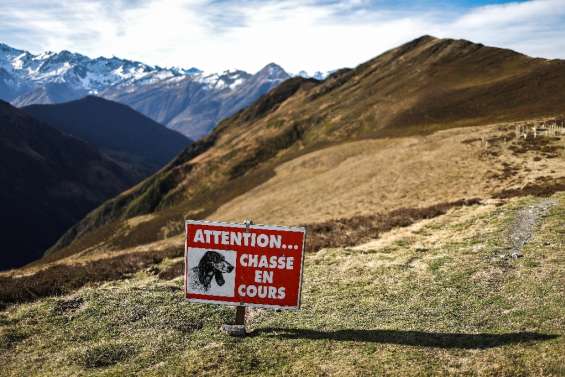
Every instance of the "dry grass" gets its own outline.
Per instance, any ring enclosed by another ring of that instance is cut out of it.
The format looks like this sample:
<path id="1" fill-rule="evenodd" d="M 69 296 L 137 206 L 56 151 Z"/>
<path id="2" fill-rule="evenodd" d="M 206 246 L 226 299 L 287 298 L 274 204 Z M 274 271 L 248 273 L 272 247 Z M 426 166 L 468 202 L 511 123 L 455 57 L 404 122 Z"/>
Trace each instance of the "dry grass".
<path id="1" fill-rule="evenodd" d="M 430 219 L 445 214 L 449 209 L 461 206 L 467 206 L 480 204 L 480 200 L 476 199 L 462 200 L 454 202 L 437 204 L 426 208 L 400 208 L 387 213 L 372 215 L 347 218 L 307 225 L 308 235 L 306 245 L 307 251 L 317 251 L 323 248 L 332 247 L 342 247 L 353 246 L 370 240 L 379 238 L 382 234 L 398 227 L 405 227 L 423 219 Z"/>
<path id="2" fill-rule="evenodd" d="M 543 152 L 534 143 L 527 154 L 516 156 L 511 149 L 514 144 L 522 142 L 509 134 L 512 124 L 504 125 L 494 124 L 489 126 L 452 129 L 425 136 L 390 139 L 365 140 L 337 145 L 312 152 L 286 162 L 275 169 L 276 175 L 264 183 L 218 208 L 207 218 L 231 221 L 240 221 L 246 218 L 251 218 L 260 223 L 277 223 L 284 224 L 311 223 L 391 211 L 403 207 L 426 207 L 439 203 L 475 197 L 486 198 L 502 190 L 518 189 L 542 176 L 565 179 L 565 155 L 559 147 L 565 144 L 565 137 L 555 140 L 549 140 L 546 145 L 559 153 L 559 158 L 546 158 Z M 481 139 L 490 140 L 487 147 L 481 144 Z M 541 156 L 541 160 L 535 161 L 534 156 Z"/>
<path id="3" fill-rule="evenodd" d="M 18 276 L 0 276 L 0 308 L 9 304 L 34 300 L 47 296 L 64 294 L 90 283 L 122 279 L 140 270 L 159 263 L 164 259 L 182 255 L 182 248 L 174 248 L 158 252 L 152 251 L 122 254 L 110 257 L 65 264 L 60 263 L 45 267 L 34 273 Z"/>

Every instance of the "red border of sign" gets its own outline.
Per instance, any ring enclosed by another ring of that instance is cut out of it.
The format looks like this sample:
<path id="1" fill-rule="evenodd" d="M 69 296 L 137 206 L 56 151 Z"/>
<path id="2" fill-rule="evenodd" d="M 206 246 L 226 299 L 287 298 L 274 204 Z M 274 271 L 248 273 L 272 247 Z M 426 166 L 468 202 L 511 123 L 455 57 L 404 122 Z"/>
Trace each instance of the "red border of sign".
<path id="1" fill-rule="evenodd" d="M 301 293 L 303 280 L 304 268 L 305 245 L 306 239 L 306 227 L 289 227 L 274 225 L 253 224 L 247 227 L 250 229 L 283 230 L 283 231 L 296 232 L 300 232 L 304 233 L 302 245 L 302 255 L 300 267 L 300 277 L 298 293 L 298 301 L 296 306 L 285 306 L 262 304 L 229 302 L 231 301 L 211 300 L 190 298 L 186 297 L 188 289 L 188 273 L 187 269 L 188 261 L 188 246 L 187 237 L 189 224 L 198 224 L 215 225 L 229 227 L 245 228 L 246 224 L 203 220 L 185 220 L 185 231 L 184 274 L 184 291 L 185 297 L 189 302 L 202 303 L 219 304 L 231 306 L 241 306 L 287 310 L 299 310 L 301 305 Z"/>

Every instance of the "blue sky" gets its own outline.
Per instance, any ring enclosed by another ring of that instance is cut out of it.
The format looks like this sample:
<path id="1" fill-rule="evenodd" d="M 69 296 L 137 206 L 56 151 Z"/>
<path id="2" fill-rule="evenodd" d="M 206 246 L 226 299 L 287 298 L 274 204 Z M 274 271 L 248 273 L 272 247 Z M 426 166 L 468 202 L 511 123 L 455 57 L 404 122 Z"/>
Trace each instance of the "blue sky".
<path id="1" fill-rule="evenodd" d="M 441 37 L 463 38 L 489 45 L 510 48 L 535 56 L 550 58 L 565 58 L 565 0 L 504 1 L 470 0 L 424 0 L 420 1 L 350 0 L 79 0 L 67 1 L 35 0 L 1 0 L 0 5 L 0 41 L 36 53 L 46 50 L 58 51 L 64 49 L 92 56 L 117 56 L 163 66 L 197 67 L 207 71 L 217 71 L 230 68 L 240 68 L 253 72 L 270 62 L 276 62 L 291 72 L 325 70 L 354 66 L 404 42 L 425 34 Z"/>

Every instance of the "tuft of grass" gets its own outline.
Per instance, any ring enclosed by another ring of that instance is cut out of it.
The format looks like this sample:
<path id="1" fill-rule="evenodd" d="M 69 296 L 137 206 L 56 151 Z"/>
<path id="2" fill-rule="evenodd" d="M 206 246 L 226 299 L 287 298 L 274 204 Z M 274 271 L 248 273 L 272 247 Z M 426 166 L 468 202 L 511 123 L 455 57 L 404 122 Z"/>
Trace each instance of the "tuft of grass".
<path id="1" fill-rule="evenodd" d="M 440 256 L 440 257 L 432 259 L 428 264 L 431 272 L 434 273 L 440 273 L 441 271 L 442 266 L 444 266 L 450 259 L 449 257 L 445 256 Z"/>
<path id="2" fill-rule="evenodd" d="M 98 368 L 107 367 L 126 360 L 132 357 L 136 354 L 136 349 L 133 345 L 118 343 L 103 343 L 78 351 L 70 357 L 72 360 L 81 366 L 88 369 L 93 368 Z"/>
<path id="3" fill-rule="evenodd" d="M 55 314 L 62 315 L 67 313 L 72 312 L 78 309 L 83 305 L 84 301 L 81 297 L 72 297 L 70 298 L 62 299 L 56 302 L 53 308 L 53 313 Z"/>
<path id="4" fill-rule="evenodd" d="M 6 327 L 0 334 L 0 351 L 5 350 L 3 351 L 9 350 L 19 343 L 24 340 L 29 336 L 24 330 L 12 327 Z"/>

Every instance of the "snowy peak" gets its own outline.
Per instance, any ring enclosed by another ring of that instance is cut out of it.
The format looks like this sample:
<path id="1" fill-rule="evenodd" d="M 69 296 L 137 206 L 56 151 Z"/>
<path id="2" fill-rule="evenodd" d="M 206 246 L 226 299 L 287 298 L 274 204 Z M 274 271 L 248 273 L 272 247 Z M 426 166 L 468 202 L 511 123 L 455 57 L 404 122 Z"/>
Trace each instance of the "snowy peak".
<path id="1" fill-rule="evenodd" d="M 203 72 L 197 75 L 194 79 L 199 82 L 205 84 L 209 89 L 222 90 L 233 90 L 248 80 L 251 76 L 250 74 L 244 71 L 238 70 L 227 70 L 220 73 L 205 73 Z"/>
<path id="2" fill-rule="evenodd" d="M 0 42 L 0 67 L 9 72 L 13 71 L 13 65 L 21 65 L 21 58 L 27 54 L 31 55 L 23 50 L 18 50 Z"/>
<path id="3" fill-rule="evenodd" d="M 25 53 L 25 51 L 14 48 L 3 43 L 0 43 L 0 57 L 5 56 L 9 56 L 9 55 L 14 56 L 21 55 L 19 54 Z"/>
<path id="4" fill-rule="evenodd" d="M 188 68 L 176 67 L 164 68 L 113 56 L 93 58 L 66 50 L 58 52 L 48 51 L 38 54 L 16 49 L 0 43 L 0 99 L 9 101 L 16 106 L 25 106 L 33 104 L 52 104 L 73 101 L 91 94 L 125 104 L 158 122 L 194 138 L 203 137 L 224 118 L 244 108 L 290 77 L 284 69 L 275 63 L 268 64 L 254 74 L 237 69 L 232 69 L 221 72 L 206 72 L 194 67 Z"/>
<path id="5" fill-rule="evenodd" d="M 322 81 L 334 71 L 329 71 L 325 72 L 317 71 L 312 74 L 310 74 L 306 71 L 305 70 L 301 70 L 296 74 L 292 76 L 296 76 L 304 78 L 311 78 Z"/>
<path id="6" fill-rule="evenodd" d="M 195 67 L 190 67 L 192 68 L 186 69 L 179 68 L 179 73 L 183 73 L 183 74 L 191 76 L 194 75 L 201 74 L 203 71 Z"/>
<path id="7" fill-rule="evenodd" d="M 19 81 L 19 86 L 24 86 L 36 89 L 51 84 L 65 84 L 72 90 L 89 93 L 96 93 L 120 82 L 130 80 L 138 80 L 149 75 L 159 73 L 163 76 L 182 75 L 187 74 L 180 69 L 173 70 L 154 66 L 150 66 L 140 62 L 127 60 L 114 57 L 109 58 L 101 57 L 92 59 L 84 55 L 65 50 L 58 52 L 48 51 L 35 55 L 23 50 L 16 49 L 0 42 L 0 67 L 13 78 Z M 7 94 L 0 93 L 6 99 L 11 100 Z M 191 67 L 190 72 L 194 73 L 197 69 Z"/>
<path id="8" fill-rule="evenodd" d="M 284 80 L 290 77 L 286 71 L 281 67 L 275 63 L 270 63 L 257 72 L 255 76 L 265 77 L 269 77 L 273 80 L 278 80 L 282 79 Z"/>
<path id="9" fill-rule="evenodd" d="M 98 94 L 110 88 L 133 92 L 141 86 L 167 82 L 175 83 L 179 80 L 192 80 L 204 84 L 207 90 L 233 91 L 251 79 L 272 82 L 282 82 L 290 77 L 278 64 L 270 63 L 253 75 L 241 70 L 228 70 L 218 73 L 207 73 L 195 67 L 185 69 L 180 67 L 164 68 L 115 57 L 99 57 L 92 59 L 84 55 L 66 50 L 58 52 L 47 51 L 36 55 L 0 43 L 0 69 L 3 73 L 3 82 L 6 88 L 10 88 L 11 93 L 0 92 L 0 97 L 20 105 L 29 104 L 41 97 L 43 102 L 50 102 L 44 95 L 45 87 L 54 84 L 61 85 L 71 92 L 65 94 L 64 98 L 88 94 Z M 23 88 L 35 91 L 34 96 L 27 93 L 24 98 L 15 97 L 22 94 Z"/>

